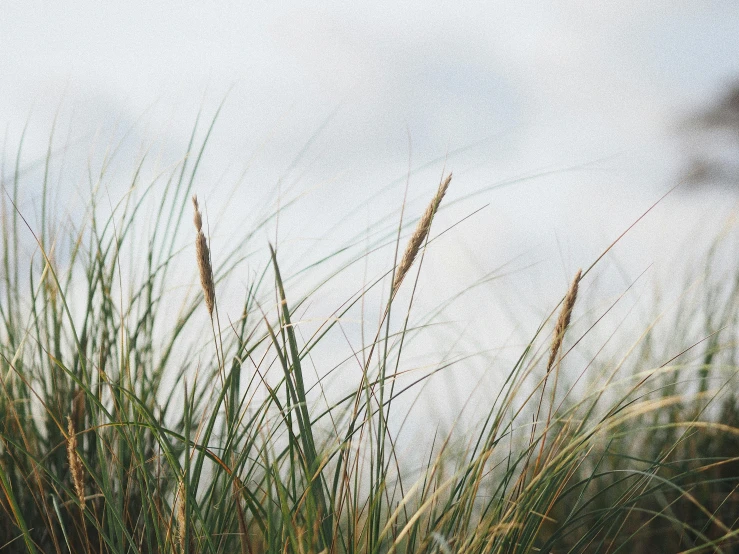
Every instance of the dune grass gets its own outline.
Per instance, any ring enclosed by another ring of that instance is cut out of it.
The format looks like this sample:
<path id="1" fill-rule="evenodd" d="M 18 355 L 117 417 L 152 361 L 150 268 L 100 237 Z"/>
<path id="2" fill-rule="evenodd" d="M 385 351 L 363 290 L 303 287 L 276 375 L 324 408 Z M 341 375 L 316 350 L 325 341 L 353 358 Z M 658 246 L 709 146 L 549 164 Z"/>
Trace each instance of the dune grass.
<path id="1" fill-rule="evenodd" d="M 404 349 L 429 327 L 411 324 L 412 299 L 435 214 L 455 189 L 451 175 L 444 173 L 425 213 L 374 237 L 378 244 L 396 244 L 383 272 L 356 287 L 356 295 L 336 300 L 336 310 L 305 337 L 296 322 L 311 297 L 365 258 L 361 253 L 324 276 L 310 292 L 290 293 L 301 272 L 285 275 L 277 246 L 254 249 L 256 228 L 245 232 L 243 239 L 213 248 L 193 186 L 207 138 L 198 146 L 193 133 L 188 156 L 154 183 L 140 183 L 137 166 L 127 192 L 105 211 L 109 199 L 93 179 L 85 217 L 75 224 L 53 220 L 46 203 L 51 184 L 45 171 L 39 218 L 21 208 L 21 148 L 13 171 L 3 175 L 0 332 L 0 551 L 39 553 L 294 553 L 681 552 L 732 552 L 739 544 L 739 413 L 736 378 L 739 271 L 711 286 L 712 300 L 687 295 L 667 342 L 647 326 L 637 342 L 620 344 L 621 359 L 601 358 L 596 352 L 578 381 L 565 377 L 567 361 L 593 328 L 584 315 L 590 308 L 577 289 L 590 278 L 592 267 L 575 274 L 560 304 L 534 331 L 515 362 L 502 370 L 499 389 L 487 400 L 470 429 L 457 421 L 446 434 L 432 428 L 421 467 L 404 455 L 397 423 L 406 416 L 397 403 L 440 371 L 458 371 L 469 358 L 441 359 L 407 385 Z M 319 368 L 317 381 L 306 373 L 319 346 L 341 332 L 340 319 L 361 309 L 370 292 L 383 294 L 380 320 L 342 365 Z M 239 305 L 224 305 L 230 278 L 247 261 L 254 271 Z M 690 342 L 680 333 L 681 324 L 705 323 L 704 341 Z M 342 391 L 328 390 L 323 377 L 344 371 Z M 184 267 L 192 276 L 192 287 L 173 286 Z M 144 223 L 147 201 L 159 206 L 151 226 Z M 261 220 L 260 229 L 272 225 L 280 210 Z"/>

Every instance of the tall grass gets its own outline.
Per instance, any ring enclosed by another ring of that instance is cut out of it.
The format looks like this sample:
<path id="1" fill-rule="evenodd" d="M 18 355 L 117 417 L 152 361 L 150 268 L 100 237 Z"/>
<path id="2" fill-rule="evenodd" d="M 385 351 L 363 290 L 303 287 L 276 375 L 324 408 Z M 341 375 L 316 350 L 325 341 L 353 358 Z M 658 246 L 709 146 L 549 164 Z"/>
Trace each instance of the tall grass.
<path id="1" fill-rule="evenodd" d="M 361 253 L 323 277 L 308 293 L 291 293 L 302 273 L 284 274 L 279 247 L 256 248 L 255 228 L 235 242 L 214 245 L 192 188 L 207 138 L 197 147 L 194 130 L 187 156 L 173 169 L 149 183 L 141 182 L 139 164 L 130 181 L 130 190 L 112 205 L 94 178 L 84 218 L 75 224 L 56 220 L 48 210 L 50 146 L 42 186 L 40 217 L 32 218 L 21 203 L 21 148 L 13 171 L 3 175 L 0 370 L 0 550 L 11 552 L 209 553 L 416 552 L 730 552 L 739 545 L 739 413 L 735 382 L 739 271 L 705 288 L 714 296 L 685 295 L 672 334 L 663 338 L 649 324 L 636 342 L 618 343 L 619 359 L 588 353 L 585 339 L 605 313 L 593 309 L 584 290 L 594 268 L 576 274 L 560 305 L 532 334 L 471 427 L 458 420 L 446 434 L 424 429 L 426 456 L 408 456 L 397 423 L 407 416 L 398 403 L 439 371 L 460 371 L 470 358 L 443 359 L 409 384 L 403 351 L 430 328 L 410 318 L 415 288 L 436 214 L 455 187 L 445 174 L 425 213 L 375 235 L 376 245 L 397 245 L 383 272 L 363 284 L 307 337 L 300 332 L 298 318 L 314 294 L 342 278 L 366 256 Z M 383 295 L 380 321 L 342 365 L 321 367 L 316 381 L 306 373 L 319 347 L 342 333 L 341 319 L 361 311 L 370 294 Z M 230 304 L 229 277 L 243 270 L 245 258 L 253 276 L 238 307 Z M 353 363 L 361 372 L 344 372 L 341 390 L 329 390 L 325 378 Z M 591 359 L 580 376 L 565 366 L 578 349 Z M 685 328 L 705 323 L 705 341 L 688 341 Z M 202 287 L 175 287 L 184 268 Z M 147 228 L 145 205 L 159 206 Z M 260 222 L 261 229 L 275 222 L 279 209 Z M 185 221 L 193 208 L 195 229 Z"/>

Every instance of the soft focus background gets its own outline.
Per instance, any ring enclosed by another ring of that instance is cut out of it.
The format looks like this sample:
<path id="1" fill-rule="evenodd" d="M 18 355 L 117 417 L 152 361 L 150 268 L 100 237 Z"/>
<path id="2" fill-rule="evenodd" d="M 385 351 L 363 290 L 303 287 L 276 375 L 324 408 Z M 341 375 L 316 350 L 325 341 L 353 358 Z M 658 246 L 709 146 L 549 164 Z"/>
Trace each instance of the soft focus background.
<path id="1" fill-rule="evenodd" d="M 670 296 L 731 214 L 738 196 L 729 169 L 735 161 L 737 131 L 726 124 L 732 111 L 730 91 L 739 74 L 739 4 L 733 1 L 451 2 L 323 2 L 318 6 L 289 2 L 0 2 L 0 122 L 6 183 L 25 126 L 21 209 L 33 219 L 53 123 L 52 202 L 61 218 L 77 218 L 101 165 L 114 153 L 104 182 L 113 204 L 127 192 L 136 163 L 146 154 L 149 178 L 181 161 L 199 110 L 206 124 L 226 98 L 194 185 L 208 216 L 215 259 L 221 246 L 258 222 L 260 215 L 298 197 L 282 218 L 250 242 L 251 252 L 277 240 L 285 265 L 295 272 L 388 216 L 387 227 L 396 226 L 407 185 L 406 219 L 421 214 L 445 167 L 455 175 L 432 236 L 460 222 L 438 240 L 424 262 L 426 270 L 418 308 L 421 313 L 489 273 L 500 277 L 454 304 L 460 330 L 475 330 L 472 349 L 493 349 L 506 344 L 517 330 L 528 337 L 561 297 L 577 267 L 587 267 L 622 232 L 673 186 L 682 183 L 616 246 L 585 287 L 598 283 L 607 296 L 620 294 L 645 270 L 637 294 Z M 335 283 L 309 315 L 320 320 L 358 287 L 346 278 Z M 377 267 L 390 267 L 392 251 L 386 253 Z M 244 283 L 231 283 L 231 289 L 242 296 Z"/>

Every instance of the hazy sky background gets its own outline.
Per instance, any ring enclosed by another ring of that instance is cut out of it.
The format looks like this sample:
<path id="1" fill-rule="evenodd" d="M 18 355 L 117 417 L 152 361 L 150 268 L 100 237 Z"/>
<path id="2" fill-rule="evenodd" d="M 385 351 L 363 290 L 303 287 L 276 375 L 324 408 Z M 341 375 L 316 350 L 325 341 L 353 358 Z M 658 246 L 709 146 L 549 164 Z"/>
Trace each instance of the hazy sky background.
<path id="1" fill-rule="evenodd" d="M 358 214 L 335 233 L 356 232 L 402 202 L 407 168 L 439 160 L 410 178 L 408 214 L 419 214 L 438 183 L 445 158 L 456 176 L 435 229 L 441 230 L 480 207 L 487 207 L 443 237 L 429 260 L 429 289 L 438 292 L 460 287 L 520 255 L 515 277 L 499 283 L 486 308 L 491 328 L 517 303 L 544 314 L 563 293 L 577 267 L 585 266 L 676 181 L 686 152 L 679 125 L 692 111 L 717 98 L 739 75 L 739 3 L 732 0 L 433 2 L 140 2 L 51 2 L 0 0 L 0 118 L 7 151 L 13 153 L 24 123 L 29 120 L 26 161 L 44 155 L 54 113 L 61 107 L 64 132 L 86 150 L 132 126 L 126 168 L 147 144 L 156 144 L 172 161 L 182 154 L 199 107 L 209 117 L 230 90 L 196 187 L 212 213 L 223 207 L 232 230 L 250 222 L 253 207 L 280 183 L 306 195 L 280 230 L 281 240 L 298 252 L 326 242 L 328 228 L 355 207 Z M 707 239 L 737 199 L 729 191 L 707 189 L 670 195 L 614 252 L 620 269 L 611 289 L 615 294 L 653 262 L 655 275 L 671 274 L 688 256 L 685 249 Z M 483 192 L 464 202 L 452 203 L 466 194 L 538 172 L 541 177 Z M 227 193 L 243 174 L 243 183 L 226 204 Z M 25 206 L 32 207 L 34 191 L 28 188 Z"/>
<path id="2" fill-rule="evenodd" d="M 461 177 L 454 182 L 457 193 L 532 172 L 588 164 L 592 172 L 559 175 L 484 198 L 504 211 L 523 201 L 526 207 L 507 216 L 528 219 L 520 230 L 532 233 L 537 225 L 551 232 L 554 212 L 591 219 L 585 212 L 608 206 L 612 216 L 599 220 L 607 237 L 611 221 L 617 230 L 670 183 L 673 160 L 666 145 L 685 113 L 720 94 L 723 87 L 739 76 L 739 5 L 731 1 L 510 2 L 368 3 L 323 2 L 316 7 L 290 2 L 24 2 L 0 1 L 0 101 L 3 127 L 12 145 L 30 114 L 29 144 L 45 149 L 53 114 L 60 104 L 71 113 L 73 137 L 105 132 L 117 121 L 123 127 L 147 114 L 150 123 L 141 130 L 141 142 L 159 136 L 176 150 L 184 145 L 201 102 L 209 115 L 233 85 L 209 155 L 213 166 L 253 159 L 253 180 L 271 188 L 317 129 L 332 116 L 307 157 L 315 160 L 310 177 L 340 178 L 340 189 L 358 197 L 404 172 L 409 158 L 408 135 L 412 142 L 411 164 L 415 167 L 458 148 L 478 144 L 447 164 Z M 413 183 L 413 190 L 427 194 L 433 183 Z M 485 218 L 503 217 L 491 208 Z"/>

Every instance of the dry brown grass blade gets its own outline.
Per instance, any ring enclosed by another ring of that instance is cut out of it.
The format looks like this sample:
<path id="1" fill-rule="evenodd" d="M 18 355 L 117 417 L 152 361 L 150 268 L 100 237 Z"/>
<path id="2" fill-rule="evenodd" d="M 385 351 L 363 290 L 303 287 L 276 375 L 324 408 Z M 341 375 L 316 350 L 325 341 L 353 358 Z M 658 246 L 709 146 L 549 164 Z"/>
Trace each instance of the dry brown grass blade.
<path id="1" fill-rule="evenodd" d="M 427 208 L 420 220 L 407 246 L 396 272 L 392 288 L 392 294 L 396 293 L 406 275 L 410 269 L 417 256 L 420 249 L 427 237 L 434 217 L 451 181 L 452 176 L 451 172 L 440 184 L 436 194 Z"/>
<path id="2" fill-rule="evenodd" d="M 194 224 L 197 232 L 196 241 L 196 254 L 201 283 L 204 294 L 206 306 L 211 317 L 213 317 L 213 311 L 215 303 L 215 289 L 210 254 L 206 238 L 202 230 L 202 217 L 197 200 L 197 196 L 193 196 L 192 200 L 194 207 Z"/>

